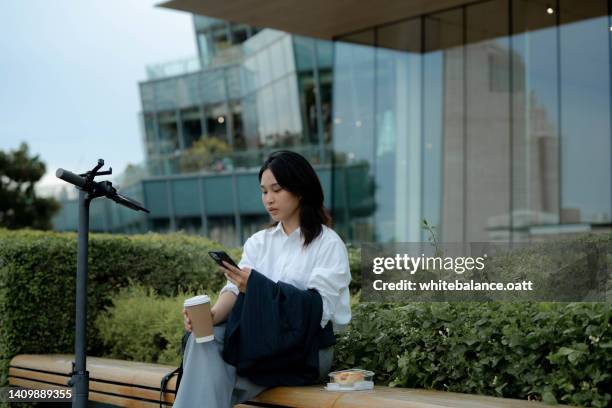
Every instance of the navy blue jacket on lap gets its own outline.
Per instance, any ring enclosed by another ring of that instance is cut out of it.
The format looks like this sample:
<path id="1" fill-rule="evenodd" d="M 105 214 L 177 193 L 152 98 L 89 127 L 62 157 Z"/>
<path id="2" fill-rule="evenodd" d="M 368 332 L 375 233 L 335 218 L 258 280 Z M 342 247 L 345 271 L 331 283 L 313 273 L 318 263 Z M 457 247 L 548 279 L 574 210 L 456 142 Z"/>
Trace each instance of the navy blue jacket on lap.
<path id="1" fill-rule="evenodd" d="M 336 343 L 331 320 L 323 330 L 320 325 L 323 308 L 320 294 L 314 289 L 302 290 L 283 282 L 276 283 L 253 269 L 248 279 L 246 293 L 240 293 L 226 324 L 223 357 L 226 362 L 236 367 L 238 375 L 246 377 L 256 384 L 264 386 L 288 386 L 312 384 L 317 382 L 319 374 L 318 352 L 320 348 L 328 347 Z"/>

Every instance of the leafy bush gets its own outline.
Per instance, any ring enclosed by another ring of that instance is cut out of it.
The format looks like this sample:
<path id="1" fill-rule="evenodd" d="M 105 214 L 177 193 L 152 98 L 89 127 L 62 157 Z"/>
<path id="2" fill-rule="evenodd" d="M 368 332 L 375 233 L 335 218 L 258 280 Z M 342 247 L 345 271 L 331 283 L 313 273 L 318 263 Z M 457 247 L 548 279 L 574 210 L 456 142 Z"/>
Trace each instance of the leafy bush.
<path id="1" fill-rule="evenodd" d="M 182 313 L 183 303 L 186 298 L 199 294 L 205 293 L 210 296 L 212 303 L 216 302 L 218 294 L 209 292 L 203 289 L 195 292 L 181 292 L 177 296 L 169 297 L 160 296 L 152 290 L 137 284 L 122 290 L 111 298 L 113 305 L 96 319 L 95 325 L 105 346 L 109 351 L 106 357 L 137 361 L 179 365 L 181 356 L 180 351 L 181 342 L 184 331 Z M 351 296 L 351 304 L 358 304 L 357 296 Z"/>
<path id="2" fill-rule="evenodd" d="M 99 315 L 95 323 L 103 343 L 110 351 L 107 357 L 136 361 L 176 365 L 180 364 L 180 350 L 181 340 L 184 332 L 182 313 L 184 299 L 195 295 L 191 293 L 182 292 L 173 297 L 162 297 L 158 295 L 150 288 L 146 288 L 140 285 L 134 285 L 120 291 L 112 300 L 114 305 L 104 313 Z M 217 295 L 204 290 L 194 292 L 200 294 L 207 292 L 214 304 Z"/>
<path id="3" fill-rule="evenodd" d="M 356 306 L 348 330 L 340 336 L 335 355 L 335 369 L 361 367 L 374 371 L 376 382 L 402 387 L 428 388 L 459 392 L 525 399 L 533 399 L 605 408 L 610 403 L 612 386 L 612 327 L 612 306 L 607 303 L 507 303 L 503 302 L 467 303 L 412 303 L 403 305 L 363 303 Z"/>

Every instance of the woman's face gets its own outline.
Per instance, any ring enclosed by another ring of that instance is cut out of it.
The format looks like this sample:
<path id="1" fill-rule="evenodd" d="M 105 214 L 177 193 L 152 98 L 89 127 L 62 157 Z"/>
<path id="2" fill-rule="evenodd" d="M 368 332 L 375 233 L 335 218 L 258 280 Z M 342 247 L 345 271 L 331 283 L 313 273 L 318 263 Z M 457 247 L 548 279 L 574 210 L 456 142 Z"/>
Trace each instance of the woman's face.
<path id="1" fill-rule="evenodd" d="M 262 201 L 266 209 L 274 221 L 287 221 L 299 214 L 299 199 L 292 193 L 282 188 L 277 182 L 271 170 L 267 169 L 262 174 L 260 185 L 262 193 Z"/>

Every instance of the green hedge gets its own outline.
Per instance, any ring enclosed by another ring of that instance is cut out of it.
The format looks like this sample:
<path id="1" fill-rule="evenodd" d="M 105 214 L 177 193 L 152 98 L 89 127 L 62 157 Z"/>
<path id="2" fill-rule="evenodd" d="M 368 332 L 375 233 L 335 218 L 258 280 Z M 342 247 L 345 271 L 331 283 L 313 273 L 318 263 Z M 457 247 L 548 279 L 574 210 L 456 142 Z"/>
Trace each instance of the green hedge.
<path id="1" fill-rule="evenodd" d="M 72 353 L 74 345 L 74 321 L 76 254 L 76 234 L 30 231 L 14 231 L 0 230 L 0 386 L 6 384 L 8 363 L 14 355 L 22 353 Z M 88 312 L 88 353 L 95 355 L 109 354 L 109 350 L 102 341 L 93 323 L 99 314 L 111 305 L 111 296 L 124 287 L 132 280 L 154 289 L 158 294 L 166 296 L 176 295 L 182 289 L 193 291 L 201 286 L 217 292 L 226 280 L 218 271 L 217 267 L 207 254 L 207 250 L 218 249 L 222 246 L 207 239 L 183 234 L 161 235 L 154 234 L 127 236 L 119 236 L 103 234 L 90 234 L 89 251 Z M 233 257 L 240 258 L 240 248 L 230 251 Z"/>
<path id="2" fill-rule="evenodd" d="M 349 329 L 342 335 L 336 348 L 335 368 L 340 369 L 358 366 L 376 372 L 376 381 L 400 387 L 428 388 L 459 392 L 525 399 L 533 399 L 584 406 L 605 407 L 610 405 L 612 386 L 612 306 L 608 303 L 509 303 L 503 302 L 467 303 L 415 303 L 400 305 L 363 303 L 356 306 Z"/>
<path id="3" fill-rule="evenodd" d="M 184 333 L 183 320 L 181 313 L 184 299 L 193 296 L 196 292 L 186 293 L 181 292 L 176 296 L 166 297 L 160 296 L 152 290 L 137 284 L 128 288 L 123 289 L 112 298 L 113 306 L 97 317 L 95 325 L 102 341 L 108 350 L 106 356 L 126 360 L 178 365 L 180 361 L 180 342 Z M 217 294 L 212 292 L 211 297 L 213 304 L 216 300 Z M 357 303 L 356 296 L 352 296 L 352 302 Z"/>
<path id="4" fill-rule="evenodd" d="M 202 291 L 188 293 L 182 292 L 175 296 L 165 297 L 157 295 L 151 288 L 147 288 L 137 284 L 121 290 L 113 299 L 113 306 L 107 311 L 99 315 L 95 321 L 95 325 L 102 341 L 109 351 L 106 356 L 119 359 L 146 362 L 176 365 L 180 364 L 180 349 L 182 337 L 184 333 L 182 311 L 184 300 Z M 216 302 L 217 294 L 211 293 L 211 302 Z"/>

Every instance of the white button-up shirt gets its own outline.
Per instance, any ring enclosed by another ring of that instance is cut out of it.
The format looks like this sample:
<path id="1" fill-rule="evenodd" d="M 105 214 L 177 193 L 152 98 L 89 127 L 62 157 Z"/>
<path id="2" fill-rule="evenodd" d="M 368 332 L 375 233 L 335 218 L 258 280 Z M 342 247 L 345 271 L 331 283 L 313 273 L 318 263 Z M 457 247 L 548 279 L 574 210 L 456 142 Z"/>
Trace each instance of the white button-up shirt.
<path id="1" fill-rule="evenodd" d="M 322 329 L 331 319 L 335 333 L 342 331 L 351 319 L 349 287 L 351 277 L 346 247 L 336 232 L 322 224 L 322 233 L 304 249 L 299 227 L 289 235 L 285 234 L 281 221 L 276 226 L 256 232 L 245 242 L 239 267 L 248 267 L 256 270 L 275 282 L 281 281 L 292 285 L 301 290 L 316 289 L 322 298 L 323 308 L 321 324 Z M 239 290 L 236 285 L 228 281 L 220 292 L 231 291 L 238 296 Z"/>

